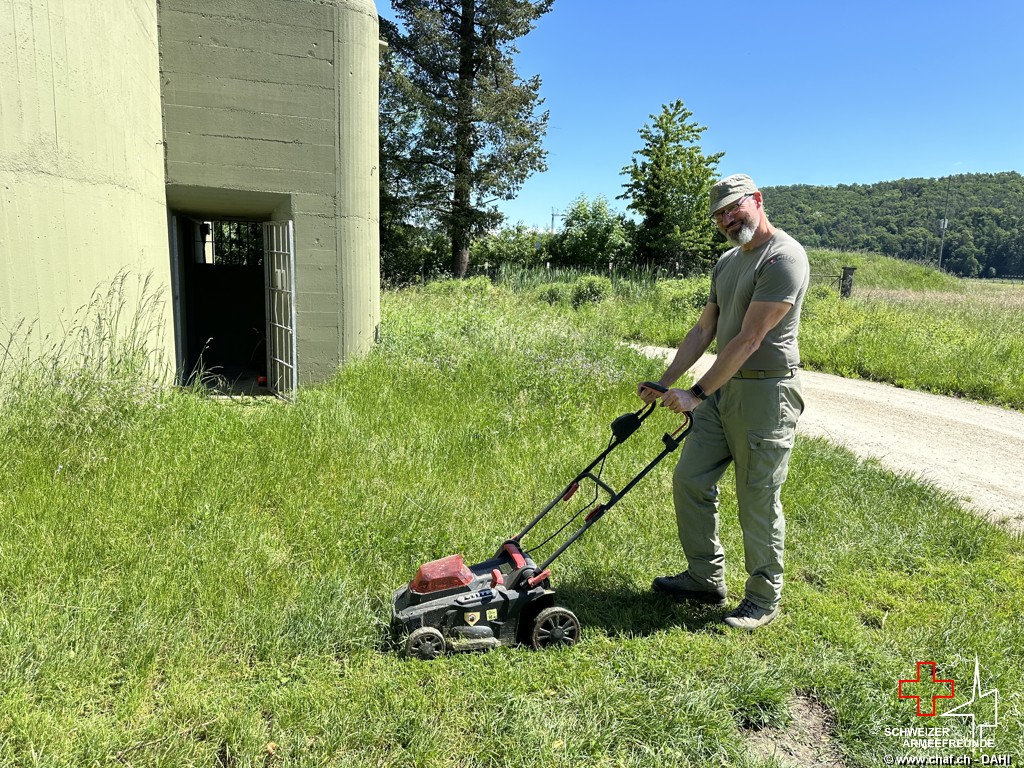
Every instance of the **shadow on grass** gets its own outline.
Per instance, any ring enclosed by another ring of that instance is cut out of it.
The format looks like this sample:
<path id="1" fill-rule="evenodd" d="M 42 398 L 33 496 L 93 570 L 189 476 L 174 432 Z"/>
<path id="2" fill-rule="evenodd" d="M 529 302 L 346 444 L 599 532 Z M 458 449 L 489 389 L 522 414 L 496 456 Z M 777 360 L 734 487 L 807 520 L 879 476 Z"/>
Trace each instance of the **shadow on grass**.
<path id="1" fill-rule="evenodd" d="M 723 631 L 722 618 L 728 609 L 689 603 L 678 603 L 648 590 L 638 591 L 627 586 L 594 587 L 584 584 L 569 582 L 560 585 L 555 602 L 573 611 L 584 627 L 600 627 L 611 637 L 643 637 L 673 628 L 680 628 L 688 632 L 718 633 Z"/>
<path id="2" fill-rule="evenodd" d="M 601 628 L 609 637 L 644 637 L 676 628 L 692 633 L 721 634 L 724 630 L 722 618 L 728 609 L 685 603 L 678 603 L 649 590 L 638 591 L 627 586 L 592 587 L 581 583 L 565 582 L 557 590 L 555 603 L 574 612 L 584 628 Z M 374 649 L 382 653 L 403 653 L 405 637 L 395 637 L 388 626 L 383 625 Z"/>

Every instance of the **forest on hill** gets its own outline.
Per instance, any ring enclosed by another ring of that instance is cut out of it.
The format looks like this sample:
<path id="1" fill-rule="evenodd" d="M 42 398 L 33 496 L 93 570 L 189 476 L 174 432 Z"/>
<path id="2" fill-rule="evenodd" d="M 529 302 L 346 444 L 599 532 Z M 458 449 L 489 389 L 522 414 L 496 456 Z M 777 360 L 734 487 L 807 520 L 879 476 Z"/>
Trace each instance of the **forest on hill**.
<path id="1" fill-rule="evenodd" d="M 998 277 L 1024 274 L 1024 177 L 1015 171 L 992 174 L 965 174 L 936 179 L 903 179 L 896 181 L 828 187 L 804 185 L 764 187 L 765 204 L 772 222 L 798 239 L 806 247 L 875 252 L 903 259 L 935 263 L 951 273 L 969 277 Z M 944 238 L 942 221 L 946 221 Z"/>

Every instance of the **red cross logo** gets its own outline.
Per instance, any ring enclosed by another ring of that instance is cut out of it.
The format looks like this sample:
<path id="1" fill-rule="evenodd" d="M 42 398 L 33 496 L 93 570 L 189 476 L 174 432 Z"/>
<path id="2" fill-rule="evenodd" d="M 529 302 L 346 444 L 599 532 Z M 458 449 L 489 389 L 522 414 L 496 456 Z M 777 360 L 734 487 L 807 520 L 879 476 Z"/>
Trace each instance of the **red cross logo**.
<path id="1" fill-rule="evenodd" d="M 916 699 L 917 716 L 933 716 L 937 714 L 935 702 L 939 699 L 954 699 L 954 683 L 953 679 L 945 680 L 936 679 L 936 663 L 932 661 L 918 661 L 916 665 L 917 673 L 916 679 L 899 680 L 898 689 L 898 699 Z M 922 696 L 908 693 L 904 694 L 904 684 L 921 684 L 925 686 L 948 685 L 949 694 L 937 694 L 923 697 L 931 699 L 931 712 L 922 712 L 921 702 Z M 922 679 L 922 670 L 923 666 L 931 666 L 930 679 Z"/>

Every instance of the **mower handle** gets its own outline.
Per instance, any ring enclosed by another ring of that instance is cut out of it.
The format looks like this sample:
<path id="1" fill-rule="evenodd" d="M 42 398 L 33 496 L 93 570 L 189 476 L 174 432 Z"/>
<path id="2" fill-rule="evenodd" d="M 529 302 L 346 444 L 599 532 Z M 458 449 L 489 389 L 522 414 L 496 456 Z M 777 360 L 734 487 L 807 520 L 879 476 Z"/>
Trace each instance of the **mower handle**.
<path id="1" fill-rule="evenodd" d="M 644 381 L 639 384 L 639 389 L 647 389 L 657 393 L 655 399 L 648 402 L 645 401 L 643 407 L 635 414 L 642 420 L 654 410 L 661 395 L 665 394 L 668 390 L 667 388 L 658 383 L 650 381 Z"/>
<path id="2" fill-rule="evenodd" d="M 665 394 L 669 389 L 655 382 L 648 381 L 644 381 L 639 385 L 640 387 L 652 390 L 660 394 Z"/>
<path id="3" fill-rule="evenodd" d="M 679 446 L 692 427 L 693 421 L 690 413 L 683 413 L 684 423 L 673 432 L 662 437 L 665 449 L 645 467 L 618 492 L 600 479 L 600 470 L 596 476 L 592 471 L 603 463 L 608 454 L 632 435 L 651 414 L 656 406 L 656 400 L 642 405 L 637 411 L 623 414 L 615 419 L 611 425 L 613 437 L 606 448 L 523 529 L 511 540 L 520 546 L 523 538 L 560 502 L 567 502 L 577 491 L 582 479 L 590 479 L 609 495 L 609 500 L 593 509 L 587 516 L 583 525 L 555 550 L 539 568 L 542 572 L 566 549 L 628 492 L 638 482 L 662 460 Z M 663 395 L 669 389 L 657 383 L 645 381 L 639 385 Z M 541 547 L 570 524 L 566 523 L 556 534 L 541 543 Z"/>
<path id="4" fill-rule="evenodd" d="M 596 476 L 591 472 L 615 447 L 626 439 L 655 408 L 653 401 L 635 414 L 625 414 L 614 422 L 612 428 L 616 438 L 602 454 L 574 479 L 561 495 L 557 497 L 521 532 L 514 538 L 518 543 L 533 527 L 542 518 L 560 501 L 567 501 L 575 492 L 584 478 L 594 481 L 597 486 L 609 494 L 608 501 L 592 508 L 580 528 L 568 537 L 537 569 L 546 573 L 548 566 L 585 532 L 669 454 L 677 448 L 692 428 L 694 422 L 690 413 L 683 413 L 684 421 L 673 433 L 663 435 L 664 450 L 617 492 L 600 479 L 600 471 Z M 550 538 L 540 545 L 546 544 Z"/>

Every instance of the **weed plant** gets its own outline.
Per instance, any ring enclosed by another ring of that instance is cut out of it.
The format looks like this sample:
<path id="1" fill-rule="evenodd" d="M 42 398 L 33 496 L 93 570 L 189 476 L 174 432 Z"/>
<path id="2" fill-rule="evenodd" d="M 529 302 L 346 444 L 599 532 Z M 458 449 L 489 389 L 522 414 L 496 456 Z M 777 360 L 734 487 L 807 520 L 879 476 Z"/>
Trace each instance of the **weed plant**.
<path id="1" fill-rule="evenodd" d="M 592 305 L 576 311 L 475 282 L 430 284 L 384 296 L 381 344 L 326 386 L 301 390 L 296 403 L 214 400 L 186 390 L 124 399 L 124 388 L 97 388 L 87 428 L 62 429 L 47 413 L 63 396 L 59 377 L 5 399 L 0 420 L 0 763 L 13 766 L 710 766 L 770 767 L 780 763 L 749 748 L 749 732 L 791 725 L 793 695 L 807 696 L 833 716 L 832 740 L 848 766 L 880 766 L 885 755 L 908 753 L 886 729 L 921 727 L 912 702 L 897 699 L 897 684 L 926 658 L 967 689 L 978 657 L 985 687 L 1001 694 L 994 753 L 1023 754 L 1019 651 L 1024 644 L 1024 567 L 1019 543 L 929 488 L 816 440 L 798 441 L 783 499 L 788 515 L 787 585 L 780 619 L 755 635 L 724 631 L 719 610 L 672 605 L 649 592 L 650 578 L 683 567 L 670 506 L 670 462 L 658 468 L 553 566 L 559 601 L 576 611 L 584 627 L 581 643 L 566 651 L 538 652 L 516 648 L 423 661 L 406 660 L 386 641 L 391 593 L 425 561 L 460 551 L 471 563 L 488 557 L 606 445 L 612 418 L 637 406 L 635 383 L 660 373 L 660 366 L 623 347 Z M 661 448 L 660 435 L 676 426 L 675 416 L 660 410 L 608 461 L 603 480 L 618 486 Z M 734 496 L 727 476 L 721 502 L 729 592 L 740 595 L 744 578 Z M 29 375 L 8 364 L 5 382 Z"/>

